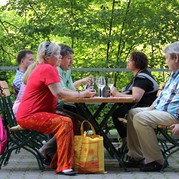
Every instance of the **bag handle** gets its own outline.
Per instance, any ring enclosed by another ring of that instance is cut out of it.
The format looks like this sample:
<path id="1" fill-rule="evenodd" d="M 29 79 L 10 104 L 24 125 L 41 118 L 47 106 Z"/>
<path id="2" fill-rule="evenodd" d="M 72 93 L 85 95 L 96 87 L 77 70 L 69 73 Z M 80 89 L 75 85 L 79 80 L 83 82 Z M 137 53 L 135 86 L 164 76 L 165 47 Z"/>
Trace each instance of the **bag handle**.
<path id="1" fill-rule="evenodd" d="M 85 134 L 84 133 L 84 123 L 88 123 L 89 124 L 91 129 L 92 129 L 94 137 L 95 135 L 96 137 L 96 132 L 93 126 L 88 120 L 84 120 L 81 125 L 80 132 L 81 130 L 81 135 Z"/>

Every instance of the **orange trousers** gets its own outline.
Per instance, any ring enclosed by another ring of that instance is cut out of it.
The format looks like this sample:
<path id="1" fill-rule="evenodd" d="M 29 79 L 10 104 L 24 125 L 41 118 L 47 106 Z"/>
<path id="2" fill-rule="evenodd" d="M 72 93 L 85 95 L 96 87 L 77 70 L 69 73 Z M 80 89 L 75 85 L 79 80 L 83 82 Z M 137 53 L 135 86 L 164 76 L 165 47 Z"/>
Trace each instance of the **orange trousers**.
<path id="1" fill-rule="evenodd" d="M 52 168 L 56 168 L 56 173 L 58 173 L 66 169 L 74 168 L 74 142 L 73 125 L 72 121 L 69 117 L 61 116 L 56 114 L 44 112 L 40 112 L 32 115 L 24 119 L 20 120 L 17 121 L 20 126 L 26 129 L 36 130 L 37 131 L 48 134 L 52 134 L 56 137 L 57 145 L 57 151 L 52 160 L 50 167 Z"/>

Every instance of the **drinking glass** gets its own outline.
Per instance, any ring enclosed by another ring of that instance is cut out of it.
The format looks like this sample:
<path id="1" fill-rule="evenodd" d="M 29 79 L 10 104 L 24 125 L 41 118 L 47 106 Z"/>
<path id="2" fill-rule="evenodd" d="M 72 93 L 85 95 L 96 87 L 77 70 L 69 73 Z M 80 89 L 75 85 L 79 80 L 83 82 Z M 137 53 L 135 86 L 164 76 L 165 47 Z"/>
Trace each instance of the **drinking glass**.
<path id="1" fill-rule="evenodd" d="M 101 93 L 101 97 L 104 97 L 103 94 L 104 96 L 103 91 L 103 90 L 106 85 L 106 81 L 104 76 L 100 76 L 98 79 L 98 86 L 100 89 Z"/>
<path id="2" fill-rule="evenodd" d="M 99 84 L 99 76 L 96 76 L 94 80 L 96 84 L 96 85 L 98 88 L 98 96 L 100 97 L 101 96 L 101 92 Z"/>
<path id="3" fill-rule="evenodd" d="M 86 90 L 87 88 L 87 84 L 83 84 L 83 90 Z"/>
<path id="4" fill-rule="evenodd" d="M 83 90 L 85 90 L 90 87 L 93 87 L 94 89 L 94 77 L 92 76 L 90 76 L 90 80 L 91 78 L 90 82 L 89 82 L 85 84 L 83 84 Z"/>
<path id="5" fill-rule="evenodd" d="M 91 81 L 89 85 L 87 86 L 89 87 L 93 87 L 94 89 L 95 79 L 93 76 L 89 76 L 91 77 Z"/>
<path id="6" fill-rule="evenodd" d="M 110 89 L 110 98 L 112 96 L 111 93 L 112 88 L 114 84 L 114 79 L 112 78 L 108 78 L 108 86 Z"/>

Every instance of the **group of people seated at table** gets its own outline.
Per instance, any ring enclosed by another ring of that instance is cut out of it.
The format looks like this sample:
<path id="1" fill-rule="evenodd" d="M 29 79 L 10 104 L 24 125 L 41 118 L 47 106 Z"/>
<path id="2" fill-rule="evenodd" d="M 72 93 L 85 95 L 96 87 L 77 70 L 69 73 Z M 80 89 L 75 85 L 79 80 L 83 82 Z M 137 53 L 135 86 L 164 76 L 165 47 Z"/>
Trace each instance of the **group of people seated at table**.
<path id="1" fill-rule="evenodd" d="M 35 130 L 47 134 L 52 134 L 52 137 L 39 151 L 46 161 L 50 163 L 50 168 L 56 168 L 56 173 L 66 175 L 75 175 L 74 164 L 74 132 L 78 130 L 78 120 L 55 113 L 62 108 L 78 113 L 75 106 L 64 104 L 60 99 L 67 98 L 75 98 L 92 97 L 96 94 L 91 87 L 83 91 L 75 90 L 80 84 L 89 84 L 92 80 L 90 76 L 75 82 L 72 81 L 70 68 L 73 62 L 74 50 L 70 47 L 63 44 L 57 44 L 50 42 L 43 42 L 38 46 L 37 61 L 34 62 L 33 52 L 28 50 L 20 51 L 18 57 L 19 68 L 13 82 L 13 85 L 18 94 L 13 107 L 14 111 L 18 123 L 22 128 Z M 112 118 L 115 126 L 125 146 L 127 141 L 129 160 L 124 163 L 128 167 L 139 167 L 141 171 L 160 171 L 164 161 L 157 139 L 154 129 L 159 125 L 166 125 L 171 127 L 174 134 L 179 134 L 179 123 L 178 125 L 179 116 L 177 106 L 179 99 L 179 88 L 178 84 L 179 80 L 179 42 L 174 42 L 164 49 L 166 59 L 166 63 L 172 72 L 170 77 L 163 90 L 157 98 L 158 85 L 151 73 L 147 70 L 148 62 L 146 55 L 141 52 L 132 52 L 127 63 L 127 69 L 132 72 L 134 76 L 129 84 L 123 88 L 122 92 L 119 92 L 116 87 L 112 88 L 111 92 L 113 96 L 131 96 L 136 100 L 131 104 L 119 104 L 119 107 L 113 112 Z M 119 119 L 125 117 L 127 120 L 127 128 Z M 121 152 L 123 145 L 118 149 Z"/>

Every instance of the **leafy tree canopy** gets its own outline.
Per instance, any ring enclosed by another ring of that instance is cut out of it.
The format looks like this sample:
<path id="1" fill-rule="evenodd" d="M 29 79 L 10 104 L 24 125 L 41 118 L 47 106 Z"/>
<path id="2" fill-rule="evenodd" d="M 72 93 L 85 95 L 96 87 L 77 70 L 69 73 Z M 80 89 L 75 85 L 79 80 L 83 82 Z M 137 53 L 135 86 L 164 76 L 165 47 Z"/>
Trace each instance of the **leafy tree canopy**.
<path id="1" fill-rule="evenodd" d="M 6 4 L 0 7 L 0 64 L 6 66 L 12 66 L 16 65 L 16 56 L 19 50 L 26 48 L 31 49 L 36 53 L 39 43 L 43 41 L 48 40 L 58 43 L 64 43 L 72 46 L 75 52 L 74 64 L 73 67 L 80 67 L 117 68 L 126 66 L 126 62 L 131 52 L 135 50 L 140 50 L 147 54 L 150 68 L 163 68 L 165 63 L 164 57 L 162 53 L 163 47 L 167 44 L 178 40 L 179 34 L 179 15 L 178 11 L 179 7 L 179 0 L 174 0 L 170 1 L 166 0 L 82 0 L 23 0 L 8 0 Z M 124 77 L 125 84 L 126 82 Z"/>

